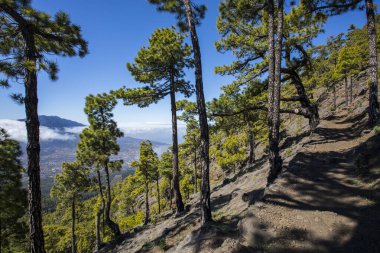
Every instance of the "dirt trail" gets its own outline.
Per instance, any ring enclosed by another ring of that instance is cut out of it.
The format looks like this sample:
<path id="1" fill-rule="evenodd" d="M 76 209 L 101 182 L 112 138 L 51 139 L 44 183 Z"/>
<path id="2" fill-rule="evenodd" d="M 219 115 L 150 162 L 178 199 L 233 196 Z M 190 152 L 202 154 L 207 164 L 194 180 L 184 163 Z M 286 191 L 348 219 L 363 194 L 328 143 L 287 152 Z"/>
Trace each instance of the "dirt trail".
<path id="1" fill-rule="evenodd" d="M 364 129 L 365 111 L 350 117 L 345 109 L 333 116 L 326 117 L 312 135 L 300 138 L 291 148 L 293 153 L 287 156 L 283 150 L 284 164 L 284 172 L 271 188 L 264 190 L 268 166 L 264 159 L 257 162 L 255 166 L 218 186 L 213 188 L 212 195 L 213 216 L 215 221 L 206 228 L 200 229 L 198 209 L 196 205 L 199 197 L 193 196 L 192 208 L 188 214 L 178 218 L 168 215 L 155 225 L 134 234 L 110 252 L 217 252 L 376 252 L 380 252 L 380 182 L 372 179 L 375 176 L 380 179 L 380 159 L 376 158 L 380 152 L 380 135 Z M 367 168 L 375 168 L 372 172 Z"/>
<path id="2" fill-rule="evenodd" d="M 285 171 L 272 190 L 268 190 L 265 195 L 265 204 L 260 207 L 254 207 L 250 208 L 251 217 L 242 220 L 245 243 L 253 247 L 252 252 L 380 252 L 380 199 L 379 190 L 373 185 L 369 186 L 358 179 L 356 162 L 361 150 L 361 145 L 370 145 L 372 151 L 380 152 L 379 137 L 370 132 L 364 131 L 363 124 L 364 115 L 349 119 L 344 111 L 339 114 L 322 121 L 321 124 L 313 135 L 300 143 L 302 147 L 297 154 L 288 161 Z"/>

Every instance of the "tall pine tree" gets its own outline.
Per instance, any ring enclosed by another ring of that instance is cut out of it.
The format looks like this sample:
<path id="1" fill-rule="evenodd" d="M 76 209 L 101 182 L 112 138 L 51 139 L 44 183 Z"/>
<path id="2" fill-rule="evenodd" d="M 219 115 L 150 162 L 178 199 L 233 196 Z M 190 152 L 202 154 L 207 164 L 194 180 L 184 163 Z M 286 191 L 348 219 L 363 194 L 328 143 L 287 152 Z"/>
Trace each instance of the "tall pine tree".
<path id="1" fill-rule="evenodd" d="M 44 56 L 53 54 L 63 56 L 73 56 L 78 55 L 82 57 L 87 53 L 87 44 L 82 38 L 80 28 L 72 23 L 66 13 L 60 12 L 53 17 L 46 13 L 33 9 L 30 5 L 30 1 L 20 0 L 4 0 L 0 2 L 0 18 L 2 35 L 0 39 L 0 54 L 6 59 L 0 63 L 0 72 L 4 74 L 5 79 L 1 81 L 2 86 L 9 86 L 9 79 L 23 80 L 25 88 L 25 95 L 15 94 L 14 97 L 20 102 L 24 102 L 26 115 L 28 169 L 29 183 L 28 190 L 29 202 L 30 230 L 31 252 L 45 252 L 42 224 L 40 177 L 40 153 L 37 85 L 37 72 L 41 69 L 47 72 L 52 80 L 57 78 L 56 74 L 58 69 L 55 63 L 49 60 Z"/>
<path id="2" fill-rule="evenodd" d="M 184 79 L 185 74 L 184 69 L 193 67 L 193 62 L 190 57 L 191 53 L 190 45 L 184 44 L 184 36 L 172 29 L 168 28 L 163 28 L 155 31 L 149 41 L 149 46 L 141 49 L 136 57 L 135 62 L 131 64 L 127 64 L 128 69 L 137 81 L 149 85 L 142 88 L 120 90 L 116 92 L 117 96 L 124 99 L 124 104 L 128 105 L 135 104 L 144 107 L 157 102 L 167 96 L 170 96 L 172 120 L 173 168 L 173 187 L 177 213 L 185 211 L 179 186 L 179 174 L 177 120 L 176 97 L 177 92 L 181 93 L 188 97 L 193 93 L 193 87 L 189 82 Z"/>
<path id="3" fill-rule="evenodd" d="M 117 155 L 120 149 L 120 148 L 116 140 L 124 135 L 118 128 L 116 122 L 112 119 L 113 115 L 112 111 L 117 103 L 116 99 L 112 96 L 107 94 L 100 94 L 96 96 L 91 95 L 86 98 L 86 102 L 85 113 L 87 114 L 90 125 L 80 134 L 80 141 L 77 150 L 77 159 L 82 163 L 92 167 L 96 170 L 97 176 L 99 194 L 101 199 L 102 205 L 98 213 L 98 218 L 105 206 L 105 220 L 107 225 L 116 236 L 121 235 L 119 227 L 111 218 L 111 208 L 112 198 L 111 193 L 110 172 L 113 170 L 120 170 L 123 160 L 111 160 L 111 155 Z M 104 197 L 100 171 L 104 170 L 106 181 L 106 192 Z M 98 240 L 98 247 L 101 240 Z"/>
<path id="4" fill-rule="evenodd" d="M 145 215 L 144 224 L 146 225 L 149 223 L 150 219 L 149 193 L 149 185 L 154 179 L 155 181 L 155 176 L 158 170 L 158 155 L 154 152 L 151 141 L 144 141 L 140 143 L 140 152 L 139 161 L 132 161 L 131 166 L 136 168 L 135 174 L 139 181 L 143 184 L 145 191 Z"/>

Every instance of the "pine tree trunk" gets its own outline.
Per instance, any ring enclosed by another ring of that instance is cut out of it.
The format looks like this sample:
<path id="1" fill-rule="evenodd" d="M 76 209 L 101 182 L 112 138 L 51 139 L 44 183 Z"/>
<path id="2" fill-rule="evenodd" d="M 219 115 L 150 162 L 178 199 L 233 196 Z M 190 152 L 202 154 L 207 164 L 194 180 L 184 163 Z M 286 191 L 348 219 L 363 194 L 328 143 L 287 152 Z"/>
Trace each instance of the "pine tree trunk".
<path id="1" fill-rule="evenodd" d="M 113 221 L 112 220 L 110 217 L 111 201 L 112 203 L 111 194 L 111 190 L 109 174 L 108 161 L 107 161 L 104 166 L 104 167 L 106 174 L 106 188 L 107 200 L 106 204 L 105 215 L 106 223 L 111 230 L 114 234 L 116 236 L 120 236 L 121 234 L 118 224 Z"/>
<path id="2" fill-rule="evenodd" d="M 156 188 L 157 194 L 158 210 L 159 215 L 161 212 L 161 204 L 160 193 L 159 184 L 159 180 L 158 176 L 156 180 L 156 184 L 157 190 Z"/>
<path id="3" fill-rule="evenodd" d="M 268 123 L 269 139 L 273 138 L 272 137 L 273 117 L 273 101 L 274 97 L 275 67 L 275 53 L 274 30 L 274 1 L 272 0 L 266 0 L 267 1 L 268 15 L 268 50 L 269 54 L 268 59 L 269 60 L 268 67 L 268 114 L 267 119 Z"/>
<path id="4" fill-rule="evenodd" d="M 72 237 L 72 253 L 76 253 L 77 252 L 76 248 L 76 244 L 75 227 L 75 196 L 74 194 L 72 201 L 72 215 L 71 213 L 72 223 L 71 229 Z"/>
<path id="5" fill-rule="evenodd" d="M 40 175 L 40 153 L 39 130 L 38 105 L 36 62 L 36 53 L 34 36 L 27 27 L 23 29 L 22 33 L 26 43 L 26 58 L 25 60 L 32 64 L 33 68 L 26 68 L 25 85 L 25 99 L 26 119 L 27 141 L 27 153 L 28 161 L 27 165 L 29 182 L 28 187 L 30 224 L 30 245 L 32 253 L 45 253 L 44 244 L 44 239 L 42 223 L 41 200 Z"/>
<path id="6" fill-rule="evenodd" d="M 292 71 L 290 74 L 293 83 L 295 87 L 296 88 L 300 103 L 302 108 L 306 109 L 307 115 L 308 120 L 309 118 L 309 123 L 310 131 L 312 132 L 316 129 L 320 122 L 318 107 L 317 105 L 311 102 L 306 93 L 306 91 L 303 84 L 301 79 L 296 71 Z"/>
<path id="7" fill-rule="evenodd" d="M 100 225 L 101 217 L 104 211 L 104 205 L 105 207 L 103 192 L 102 186 L 101 179 L 100 171 L 97 171 L 97 175 L 98 187 L 99 194 L 101 198 L 101 205 L 97 212 L 96 219 L 96 243 L 97 251 L 101 250 L 100 249 L 101 242 L 100 231 Z M 104 230 L 104 225 L 103 224 L 103 228 Z M 104 231 L 103 232 L 103 237 L 104 235 Z"/>
<path id="8" fill-rule="evenodd" d="M 369 126 L 373 126 L 377 123 L 379 116 L 378 88 L 378 69 L 377 50 L 376 43 L 377 39 L 376 28 L 376 23 L 373 2 L 373 0 L 365 0 L 366 8 L 367 24 L 369 44 L 369 75 L 370 79 L 369 98 L 369 107 L 368 111 L 369 115 Z"/>
<path id="9" fill-rule="evenodd" d="M 255 160 L 255 136 L 252 130 L 249 130 L 249 147 L 250 145 L 249 154 L 249 164 L 253 164 Z"/>
<path id="10" fill-rule="evenodd" d="M 150 218 L 149 215 L 150 217 L 149 200 L 149 184 L 146 178 L 145 189 L 145 212 L 144 225 L 147 225 L 149 222 Z"/>
<path id="11" fill-rule="evenodd" d="M 212 221 L 211 209 L 210 194 L 209 165 L 209 134 L 207 118 L 206 106 L 203 88 L 203 82 L 202 69 L 201 54 L 198 37 L 195 25 L 192 8 L 189 0 L 183 0 L 185 7 L 187 20 L 192 42 L 194 55 L 195 65 L 196 91 L 197 103 L 199 117 L 200 131 L 201 135 L 200 138 L 201 142 L 200 145 L 200 159 L 202 175 L 200 197 L 201 215 L 202 225 Z"/>
<path id="12" fill-rule="evenodd" d="M 172 149 L 173 161 L 173 185 L 174 193 L 176 208 L 176 213 L 180 213 L 184 211 L 184 206 L 180 190 L 179 181 L 179 168 L 178 149 L 178 145 L 177 122 L 177 113 L 176 104 L 175 89 L 174 70 L 171 71 L 170 82 L 170 97 L 171 101 L 172 123 L 172 139 L 173 145 Z"/>
<path id="13" fill-rule="evenodd" d="M 194 156 L 194 173 L 193 171 L 194 175 L 194 193 L 197 193 L 197 187 L 198 189 L 197 182 L 197 148 L 195 145 Z M 194 143 L 196 143 L 195 141 L 194 139 Z"/>
<path id="14" fill-rule="evenodd" d="M 348 95 L 348 82 L 347 77 L 346 75 L 344 79 L 345 89 L 345 105 L 347 108 L 349 100 Z"/>
<path id="15" fill-rule="evenodd" d="M 101 243 L 100 232 L 100 219 L 101 213 L 98 212 L 100 211 L 98 211 L 95 218 L 96 232 L 96 252 L 99 252 Z"/>
<path id="16" fill-rule="evenodd" d="M 279 0 L 278 5 L 278 11 L 277 18 L 278 16 L 277 35 L 277 44 L 275 48 L 275 57 L 274 78 L 273 91 L 272 126 L 272 130 L 270 135 L 269 144 L 269 153 L 270 169 L 267 182 L 268 186 L 273 183 L 280 173 L 282 169 L 282 160 L 279 153 L 279 143 L 280 137 L 279 133 L 280 121 L 280 105 L 281 83 L 281 71 L 282 49 L 283 25 L 283 0 Z M 269 15 L 274 16 L 274 11 L 270 11 L 273 13 Z M 270 29 L 274 30 L 274 26 Z M 274 37 L 273 40 L 274 43 Z"/>
<path id="17" fill-rule="evenodd" d="M 349 79 L 350 80 L 349 91 L 350 100 L 350 104 L 352 104 L 353 100 L 353 83 L 351 75 Z"/>
<path id="18" fill-rule="evenodd" d="M 173 193 L 173 182 L 171 181 L 173 181 L 171 178 L 170 183 L 170 209 L 172 209 L 172 205 Z"/>

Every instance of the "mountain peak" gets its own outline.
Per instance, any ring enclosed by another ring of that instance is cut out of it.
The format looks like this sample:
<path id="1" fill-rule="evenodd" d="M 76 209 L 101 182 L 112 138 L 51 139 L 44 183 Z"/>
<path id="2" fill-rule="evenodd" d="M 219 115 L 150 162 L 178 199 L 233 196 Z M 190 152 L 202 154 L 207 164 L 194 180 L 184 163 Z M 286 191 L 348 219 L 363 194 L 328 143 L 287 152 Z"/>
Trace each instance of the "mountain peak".
<path id="1" fill-rule="evenodd" d="M 39 117 L 40 125 L 43 126 L 51 128 L 57 128 L 76 127 L 80 127 L 85 126 L 84 124 L 74 121 L 58 117 L 59 116 L 52 116 L 40 115 Z M 25 121 L 25 119 L 19 119 L 19 121 Z"/>

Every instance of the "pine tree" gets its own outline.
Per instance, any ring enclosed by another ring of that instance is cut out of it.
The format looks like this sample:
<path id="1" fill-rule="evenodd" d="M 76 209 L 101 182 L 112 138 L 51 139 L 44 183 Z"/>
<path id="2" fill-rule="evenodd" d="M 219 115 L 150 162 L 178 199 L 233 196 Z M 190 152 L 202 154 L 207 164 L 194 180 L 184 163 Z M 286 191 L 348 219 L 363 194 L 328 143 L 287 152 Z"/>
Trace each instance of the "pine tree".
<path id="1" fill-rule="evenodd" d="M 331 16 L 338 15 L 357 8 L 365 8 L 366 12 L 368 37 L 369 53 L 369 66 L 368 70 L 370 87 L 369 92 L 368 121 L 368 125 L 372 127 L 378 122 L 380 110 L 378 98 L 378 72 L 377 45 L 376 20 L 373 0 L 315 0 L 311 1 L 307 0 L 302 0 L 309 11 L 319 13 L 323 13 Z"/>
<path id="2" fill-rule="evenodd" d="M 240 167 L 246 163 L 248 154 L 248 163 L 251 164 L 255 161 L 255 135 L 262 137 L 267 136 L 267 127 L 265 121 L 267 117 L 267 110 L 252 110 L 248 107 L 257 105 L 267 97 L 264 83 L 259 80 L 253 80 L 243 87 L 234 83 L 222 87 L 223 92 L 218 99 L 214 99 L 209 105 L 210 114 L 214 123 L 212 130 L 212 143 L 217 147 L 211 147 L 212 153 L 218 161 L 219 165 L 228 166 L 227 164 L 231 164 L 235 167 Z M 242 142 L 247 143 L 246 146 L 241 146 Z M 237 137 L 240 146 L 236 145 L 237 141 Z M 229 146 L 225 142 L 229 139 Z M 245 151 L 247 145 L 248 152 Z"/>
<path id="3" fill-rule="evenodd" d="M 378 64 L 377 45 L 376 47 L 377 41 L 376 24 L 374 6 L 372 0 L 365 0 L 367 20 L 368 37 L 369 45 L 369 71 L 370 83 L 369 88 L 370 86 L 369 93 L 369 111 L 368 109 L 369 117 L 369 125 L 374 126 L 377 122 L 380 116 L 379 117 L 380 112 L 380 108 L 378 98 Z"/>
<path id="4" fill-rule="evenodd" d="M 223 53 L 230 50 L 237 58 L 232 64 L 225 66 L 217 67 L 216 72 L 222 75 L 233 75 L 237 77 L 236 83 L 244 85 L 259 77 L 263 77 L 270 72 L 274 72 L 273 66 L 269 66 L 269 60 L 275 56 L 270 54 L 267 36 L 271 32 L 269 28 L 272 21 L 271 15 L 267 14 L 273 3 L 265 1 L 229 0 L 221 3 L 219 8 L 220 14 L 217 24 L 219 32 L 222 36 L 221 40 L 216 42 L 216 47 L 219 52 Z M 287 104 L 297 102 L 300 104 L 301 108 L 292 112 L 308 118 L 311 131 L 315 129 L 319 123 L 319 117 L 317 105 L 312 103 L 306 92 L 304 82 L 302 75 L 309 72 L 310 68 L 309 60 L 310 58 L 309 49 L 313 39 L 322 31 L 321 27 L 324 22 L 324 16 L 311 15 L 307 13 L 303 5 L 298 5 L 291 8 L 290 12 L 284 16 L 284 20 L 282 56 L 284 57 L 284 63 L 281 68 L 281 74 L 283 74 L 282 83 L 294 85 L 297 94 L 291 97 L 281 97 L 281 101 Z M 268 105 L 268 112 L 271 116 L 272 107 Z M 268 85 L 268 94 L 271 93 L 271 85 Z M 272 83 L 271 77 L 268 77 L 268 82 Z M 272 96 L 267 99 L 272 100 Z M 276 17 L 273 22 L 277 21 Z"/>
<path id="5" fill-rule="evenodd" d="M 148 224 L 150 220 L 149 192 L 149 184 L 155 179 L 155 175 L 158 169 L 158 155 L 154 152 L 151 141 L 144 141 L 140 143 L 140 152 L 139 161 L 132 161 L 131 166 L 136 168 L 135 175 L 144 186 L 145 188 L 145 214 L 144 225 Z"/>
<path id="6" fill-rule="evenodd" d="M 161 183 L 169 182 L 169 188 L 164 190 L 164 191 L 161 190 L 162 194 L 168 198 L 169 205 L 169 209 L 173 208 L 172 207 L 173 189 L 173 175 L 172 171 L 173 165 L 173 155 L 171 149 L 170 149 L 161 154 L 161 156 L 159 162 L 158 169 L 162 179 Z M 168 190 L 168 192 L 166 191 L 165 190 Z"/>
<path id="7" fill-rule="evenodd" d="M 209 165 L 210 161 L 209 156 L 209 133 L 207 116 L 206 105 L 203 88 L 203 83 L 202 60 L 200 47 L 197 33 L 196 26 L 200 25 L 201 21 L 204 17 L 206 9 L 205 5 L 197 5 L 189 0 L 149 0 L 150 3 L 156 4 L 159 11 L 164 11 L 175 14 L 178 22 L 178 25 L 182 31 L 189 31 L 192 43 L 194 55 L 195 75 L 196 82 L 195 83 L 198 113 L 201 136 L 200 155 L 200 159 L 202 175 L 201 188 L 201 195 L 200 199 L 201 205 L 201 216 L 203 224 L 212 221 L 211 210 L 210 194 Z"/>
<path id="8" fill-rule="evenodd" d="M 176 93 L 179 92 L 188 97 L 193 93 L 193 87 L 189 82 L 184 79 L 185 74 L 184 69 L 193 67 L 193 62 L 190 57 L 191 53 L 190 45 L 184 44 L 184 36 L 172 29 L 168 28 L 163 28 L 155 31 L 149 41 L 150 45 L 141 49 L 136 57 L 135 62 L 131 64 L 127 64 L 128 69 L 138 82 L 148 84 L 148 86 L 141 88 L 122 90 L 115 92 L 119 98 L 123 98 L 126 105 L 136 104 L 141 107 L 145 107 L 162 99 L 168 95 L 170 96 L 172 117 L 172 132 L 173 154 L 173 186 L 177 213 L 184 212 L 184 207 L 179 187 L 178 150 L 177 118 L 176 99 Z"/>
<path id="9" fill-rule="evenodd" d="M 21 247 L 26 246 L 25 242 L 27 231 L 26 223 L 21 218 L 26 214 L 27 202 L 27 196 L 26 192 L 22 187 L 22 174 L 24 170 L 21 164 L 20 158 L 21 154 L 21 149 L 17 141 L 10 139 L 8 135 L 4 129 L 0 128 L 0 208 L 0 252 L 14 252 L 19 250 L 17 249 L 25 250 Z"/>
<path id="10" fill-rule="evenodd" d="M 76 214 L 76 203 L 80 201 L 82 195 L 89 187 L 91 182 L 89 178 L 89 169 L 81 165 L 77 162 L 70 163 L 62 163 L 62 172 L 56 175 L 54 180 L 54 184 L 51 190 L 51 196 L 57 199 L 60 206 L 64 208 L 71 205 L 71 219 L 72 223 L 71 227 L 72 249 L 72 253 L 77 253 L 76 236 L 75 230 Z"/>
<path id="11" fill-rule="evenodd" d="M 182 100 L 177 102 L 177 107 L 178 111 L 182 111 L 182 115 L 178 118 L 186 123 L 186 133 L 184 139 L 184 143 L 182 143 L 182 150 L 183 154 L 187 157 L 193 157 L 192 161 L 193 167 L 193 185 L 194 193 L 198 192 L 198 176 L 199 172 L 198 163 L 199 158 L 200 136 L 199 122 L 196 120 L 197 108 L 196 103 L 191 102 L 187 100 Z"/>
<path id="12" fill-rule="evenodd" d="M 97 174 L 97 177 L 99 193 L 102 203 L 98 213 L 98 220 L 104 207 L 105 207 L 105 220 L 107 225 L 116 236 L 121 235 L 119 227 L 111 218 L 111 205 L 112 201 L 110 179 L 110 171 L 116 171 L 120 169 L 122 165 L 122 160 L 111 160 L 111 155 L 117 155 L 120 149 L 120 148 L 116 140 L 124 135 L 118 128 L 116 123 L 112 118 L 113 116 L 112 111 L 117 103 L 116 99 L 112 96 L 107 94 L 100 94 L 96 96 L 91 95 L 86 98 L 85 114 L 86 112 L 90 126 L 84 130 L 80 135 L 80 141 L 77 150 L 77 158 L 79 162 L 95 169 Z M 104 198 L 100 171 L 104 169 L 106 181 L 106 196 Z M 98 247 L 100 242 L 99 240 L 98 240 Z"/>
<path id="13" fill-rule="evenodd" d="M 82 57 L 87 53 L 87 43 L 82 39 L 80 28 L 72 24 L 67 14 L 62 12 L 57 13 L 54 18 L 46 13 L 35 10 L 30 5 L 30 1 L 18 0 L 5 0 L 0 2 L 0 18 L 2 34 L 0 41 L 0 54 L 6 59 L 0 63 L 0 71 L 7 78 L 1 81 L 2 86 L 9 86 L 8 79 L 16 79 L 23 80 L 25 88 L 25 95 L 15 94 L 13 97 L 19 101 L 24 103 L 26 115 L 26 127 L 28 135 L 28 142 L 27 146 L 29 186 L 28 185 L 29 199 L 30 230 L 31 252 L 45 252 L 42 224 L 41 201 L 39 153 L 40 155 L 38 109 L 37 82 L 37 71 L 41 69 L 47 72 L 51 79 L 55 80 L 58 69 L 55 63 L 49 60 L 44 56 L 53 54 L 64 56 L 73 56 L 78 55 Z"/>

